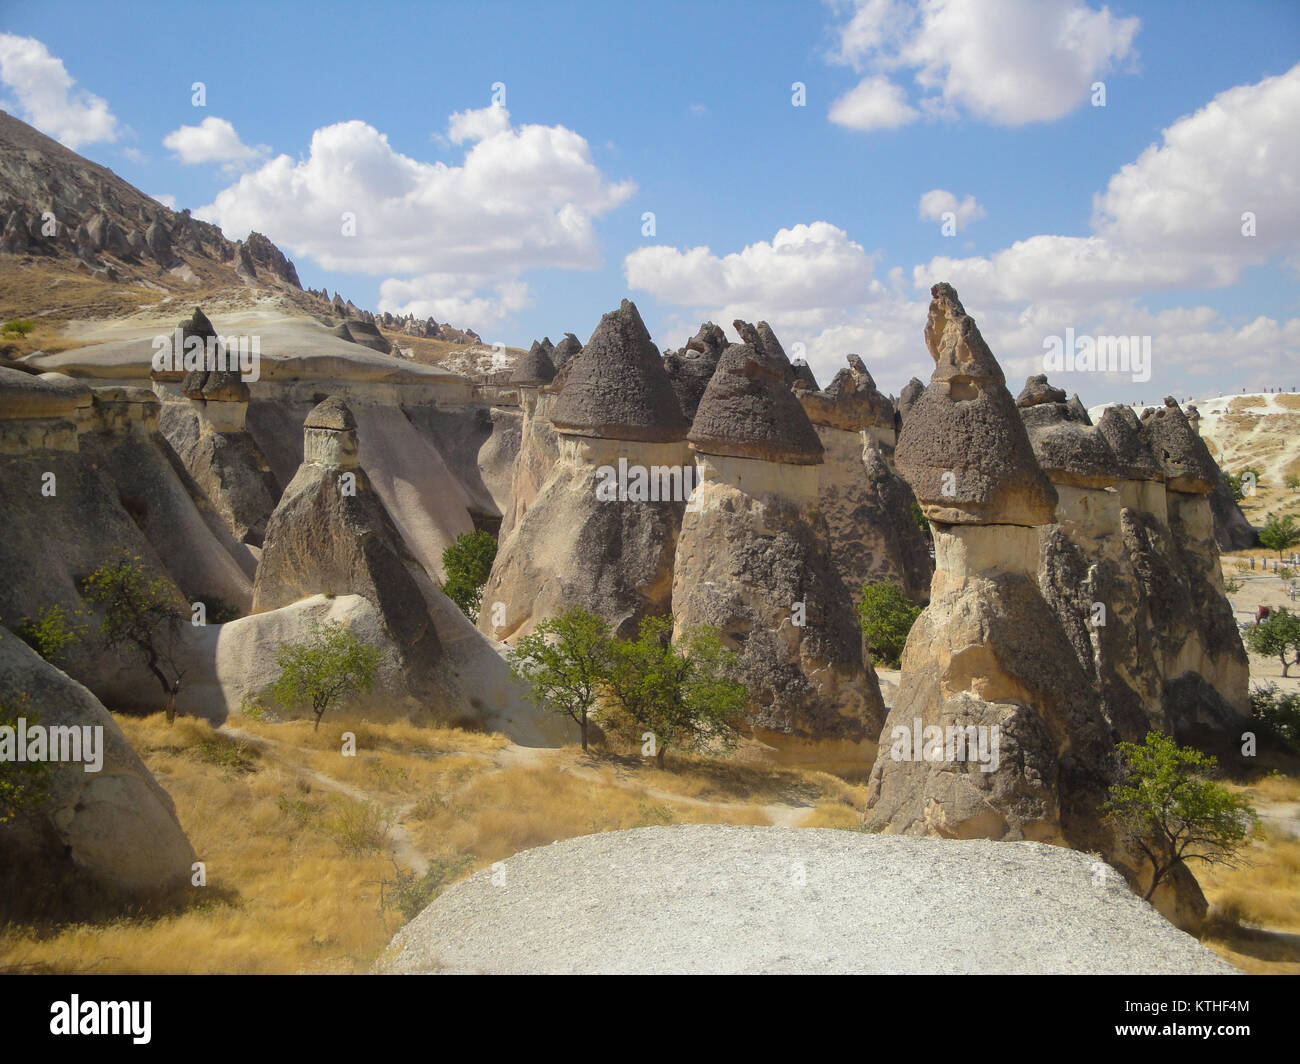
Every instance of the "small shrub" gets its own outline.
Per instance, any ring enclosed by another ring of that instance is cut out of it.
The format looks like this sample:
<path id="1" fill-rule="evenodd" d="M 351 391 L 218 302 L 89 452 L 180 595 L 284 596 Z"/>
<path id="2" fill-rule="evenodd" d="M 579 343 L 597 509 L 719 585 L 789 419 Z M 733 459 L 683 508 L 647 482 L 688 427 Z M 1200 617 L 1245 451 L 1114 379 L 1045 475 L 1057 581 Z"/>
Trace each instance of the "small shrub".
<path id="1" fill-rule="evenodd" d="M 1275 683 L 1255 686 L 1251 692 L 1252 717 L 1256 721 L 1261 732 L 1295 752 L 1300 754 L 1300 692 L 1281 692 Z"/>
<path id="2" fill-rule="evenodd" d="M 443 590 L 471 621 L 477 621 L 483 587 L 489 578 L 498 547 L 497 541 L 488 533 L 480 530 L 459 535 L 455 541 L 444 550 L 442 560 L 446 576 Z"/>
<path id="3" fill-rule="evenodd" d="M 256 767 L 253 760 L 248 754 L 248 744 L 246 740 L 232 741 L 220 735 L 214 738 L 201 740 L 193 749 L 194 756 L 201 761 L 234 772 L 244 774 L 253 772 Z"/>
<path id="4" fill-rule="evenodd" d="M 375 802 L 361 801 L 341 796 L 331 802 L 331 815 L 322 825 L 324 832 L 331 837 L 344 853 L 353 856 L 361 856 L 382 850 L 388 842 L 387 833 L 392 821 L 391 813 Z"/>
<path id="5" fill-rule="evenodd" d="M 1232 578 L 1225 581 L 1225 593 L 1230 595 L 1235 594 L 1241 591 L 1244 585 L 1241 581 Z"/>
<path id="6" fill-rule="evenodd" d="M 36 620 L 24 618 L 15 633 L 46 661 L 57 666 L 64 662 L 66 649 L 84 640 L 87 626 L 73 621 L 61 605 L 55 604 L 41 609 Z M 81 616 L 79 611 L 72 616 Z"/>
<path id="7" fill-rule="evenodd" d="M 431 861 L 425 872 L 418 876 L 413 872 L 396 865 L 395 879 L 382 881 L 384 891 L 382 906 L 400 911 L 404 924 L 419 915 L 450 882 L 461 874 L 473 861 L 468 855 L 454 858 L 437 858 Z"/>
<path id="8" fill-rule="evenodd" d="M 5 336 L 14 337 L 22 337 L 30 334 L 35 329 L 35 322 L 30 319 L 15 319 L 4 324 L 3 328 L 0 332 Z"/>
<path id="9" fill-rule="evenodd" d="M 277 807 L 281 813 L 300 827 L 310 826 L 318 817 L 321 811 L 316 805 L 304 799 L 291 799 L 285 793 L 280 793 L 277 798 Z"/>
<path id="10" fill-rule="evenodd" d="M 45 761 L 19 761 L 0 760 L 0 823 L 4 823 L 18 813 L 38 806 L 46 800 L 53 771 L 52 763 Z M 8 702 L 0 702 L 0 727 L 17 728 L 19 718 L 25 718 L 28 728 L 39 724 L 39 716 L 27 707 L 27 695 L 23 693 L 16 704 Z"/>
<path id="11" fill-rule="evenodd" d="M 910 601 L 896 585 L 886 582 L 864 585 L 858 609 L 862 631 L 873 659 L 892 668 L 897 668 L 911 628 L 921 611 L 920 607 Z"/>

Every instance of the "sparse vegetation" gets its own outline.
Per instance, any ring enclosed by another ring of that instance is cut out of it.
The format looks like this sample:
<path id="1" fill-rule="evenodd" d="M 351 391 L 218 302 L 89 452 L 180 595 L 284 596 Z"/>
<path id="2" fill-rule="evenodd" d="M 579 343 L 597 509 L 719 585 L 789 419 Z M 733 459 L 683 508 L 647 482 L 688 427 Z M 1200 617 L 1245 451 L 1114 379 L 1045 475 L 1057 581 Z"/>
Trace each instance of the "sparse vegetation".
<path id="1" fill-rule="evenodd" d="M 48 796 L 53 766 L 47 761 L 18 761 L 9 757 L 0 761 L 0 823 L 10 820 L 18 813 L 39 806 Z M 28 708 L 26 694 L 20 696 L 16 705 L 11 702 L 0 702 L 0 727 L 17 728 L 19 718 L 25 718 L 28 727 L 39 725 L 39 715 Z"/>
<path id="2" fill-rule="evenodd" d="M 70 617 L 61 605 L 55 603 L 40 610 L 36 619 L 24 618 L 15 633 L 44 659 L 55 666 L 59 666 L 64 662 L 67 650 L 83 641 L 87 632 L 86 626 Z M 74 616 L 80 616 L 79 610 Z"/>
<path id="3" fill-rule="evenodd" d="M 529 684 L 533 701 L 543 708 L 569 717 L 580 727 L 582 751 L 588 751 L 589 717 L 605 684 L 612 658 L 610 625 L 585 609 L 575 607 L 558 617 L 542 622 L 516 644 L 508 655 L 513 675 Z"/>
<path id="4" fill-rule="evenodd" d="M 1281 663 L 1283 677 L 1289 676 L 1289 668 L 1300 663 L 1300 616 L 1285 609 L 1277 609 L 1266 618 L 1248 629 L 1245 634 L 1245 641 L 1251 652 L 1268 657 L 1277 657 Z"/>
<path id="5" fill-rule="evenodd" d="M 736 678 L 737 656 L 724 648 L 717 630 L 704 627 L 685 630 L 675 644 L 671 638 L 673 623 L 671 618 L 645 618 L 636 639 L 614 641 L 606 684 L 612 700 L 608 721 L 611 728 L 633 744 L 645 744 L 647 732 L 652 736 L 656 766 L 663 769 L 667 749 L 696 750 L 707 746 L 723 749 L 735 744 L 748 692 Z"/>
<path id="6" fill-rule="evenodd" d="M 30 319 L 15 319 L 6 322 L 0 330 L 0 335 L 7 337 L 24 337 L 30 334 L 35 328 L 35 322 Z"/>
<path id="7" fill-rule="evenodd" d="M 481 604 L 482 590 L 490 575 L 497 550 L 497 541 L 487 532 L 475 531 L 461 534 L 443 551 L 442 562 L 446 575 L 443 590 L 471 621 L 477 621 Z"/>
<path id="8" fill-rule="evenodd" d="M 1300 544 L 1300 526 L 1293 515 L 1273 516 L 1258 533 L 1259 542 L 1261 546 L 1268 550 L 1277 552 L 1280 559 L 1285 551 Z"/>
<path id="9" fill-rule="evenodd" d="M 280 643 L 276 658 L 282 672 L 270 689 L 275 699 L 283 707 L 309 707 L 314 719 L 314 730 L 318 730 L 322 717 L 348 694 L 362 694 L 369 690 L 376 678 L 380 656 L 378 648 L 360 642 L 349 628 L 336 621 L 314 624 L 307 639 L 297 644 Z"/>
<path id="10" fill-rule="evenodd" d="M 472 857 L 462 856 L 457 858 L 441 858 L 431 861 L 423 874 L 419 875 L 396 864 L 394 878 L 382 883 L 385 893 L 381 900 L 381 905 L 399 910 L 405 923 L 411 921 L 431 903 L 446 885 L 460 877 L 472 862 Z"/>
<path id="11" fill-rule="evenodd" d="M 1300 755 L 1300 692 L 1281 692 L 1276 684 L 1255 685 L 1251 692 L 1252 716 L 1262 733 Z"/>
<path id="12" fill-rule="evenodd" d="M 164 578 L 151 578 L 145 571 L 139 555 L 100 565 L 81 584 L 86 599 L 101 606 L 105 610 L 100 632 L 109 645 L 134 649 L 161 686 L 166 699 L 166 716 L 169 723 L 175 719 L 175 699 L 185 671 L 180 664 L 179 641 L 181 625 L 186 616 L 175 589 Z"/>
<path id="13" fill-rule="evenodd" d="M 1122 776 L 1110 789 L 1106 814 L 1146 856 L 1153 872 L 1145 897 L 1148 901 L 1172 869 L 1195 859 L 1208 864 L 1233 864 L 1241 847 L 1259 830 L 1259 818 L 1246 799 L 1206 777 L 1217 765 L 1216 759 L 1189 747 L 1179 747 L 1171 738 L 1151 731 L 1141 745 L 1122 741 L 1117 748 L 1122 764 Z"/>
<path id="14" fill-rule="evenodd" d="M 895 584 L 884 582 L 864 585 L 858 609 L 862 631 L 874 660 L 893 668 L 899 667 L 901 655 L 911 628 L 922 608 L 911 602 Z"/>

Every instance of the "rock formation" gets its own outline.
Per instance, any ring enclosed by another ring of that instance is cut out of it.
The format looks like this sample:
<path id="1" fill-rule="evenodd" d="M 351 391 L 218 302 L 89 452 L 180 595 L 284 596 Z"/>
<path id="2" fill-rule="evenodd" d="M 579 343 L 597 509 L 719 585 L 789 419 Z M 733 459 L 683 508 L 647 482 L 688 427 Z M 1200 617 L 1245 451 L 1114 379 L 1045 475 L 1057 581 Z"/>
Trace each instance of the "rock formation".
<path id="1" fill-rule="evenodd" d="M 356 422 L 346 402 L 333 395 L 318 405 L 304 422 L 304 461 L 270 517 L 254 590 L 253 611 L 258 613 L 287 605 L 317 593 L 331 595 L 358 594 L 370 601 L 378 610 L 404 657 L 403 665 L 413 694 L 427 691 L 442 650 L 418 580 L 424 575 L 359 463 Z"/>
<path id="2" fill-rule="evenodd" d="M 677 630 L 702 625 L 720 628 L 725 643 L 739 653 L 743 678 L 751 694 L 747 718 L 753 737 L 783 760 L 802 760 L 860 768 L 872 758 L 884 708 L 875 674 L 863 654 L 860 631 L 849 595 L 832 561 L 831 535 L 819 507 L 819 475 L 824 446 L 789 386 L 785 364 L 768 352 L 743 343 L 726 349 L 700 403 L 688 440 L 697 457 L 700 481 L 684 518 L 673 575 L 672 608 Z"/>
<path id="3" fill-rule="evenodd" d="M 106 908 L 157 898 L 187 883 L 196 857 L 176 815 L 172 800 L 131 748 L 111 715 L 88 689 L 42 659 L 15 636 L 0 627 L 0 690 L 11 728 L 19 716 L 24 719 L 29 738 L 34 728 L 75 728 L 77 744 L 66 752 L 80 756 L 81 760 L 52 760 L 47 797 L 42 803 L 0 824 L 0 921 L 96 915 Z M 90 746 L 82 746 L 92 728 Z M 87 772 L 97 759 L 100 767 Z"/>
<path id="4" fill-rule="evenodd" d="M 683 482 L 693 471 L 684 439 L 688 427 L 659 356 L 634 305 L 624 299 L 619 309 L 604 315 L 584 349 L 568 363 L 565 382 L 548 416 L 558 436 L 558 457 L 531 505 L 501 544 L 483 598 L 479 629 L 500 639 L 526 633 L 538 621 L 579 604 L 605 618 L 622 635 L 634 634 L 643 616 L 669 613 L 673 558 L 687 487 Z"/>
<path id="5" fill-rule="evenodd" d="M 848 367 L 839 371 L 824 392 L 796 387 L 795 394 L 816 430 L 825 452 L 820 487 L 820 506 L 831 532 L 833 561 L 853 600 L 859 600 L 864 583 L 895 582 L 913 601 L 924 602 L 928 597 L 933 568 L 925 535 L 914 520 L 912 490 L 890 467 L 896 443 L 894 406 L 878 389 L 858 355 L 848 355 Z"/>
<path id="6" fill-rule="evenodd" d="M 727 345 L 723 331 L 711 322 L 705 322 L 682 351 L 665 354 L 664 367 L 668 375 L 682 411 L 687 418 L 693 420 L 705 390 Z"/>

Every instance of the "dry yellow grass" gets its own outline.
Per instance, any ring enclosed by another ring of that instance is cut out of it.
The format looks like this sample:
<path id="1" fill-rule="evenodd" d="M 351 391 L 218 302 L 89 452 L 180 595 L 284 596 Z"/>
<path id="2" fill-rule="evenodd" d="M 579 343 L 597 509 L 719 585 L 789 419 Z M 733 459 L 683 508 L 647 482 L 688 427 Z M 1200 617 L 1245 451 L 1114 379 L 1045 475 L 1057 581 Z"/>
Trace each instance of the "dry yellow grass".
<path id="1" fill-rule="evenodd" d="M 828 828 L 848 830 L 859 830 L 862 825 L 862 812 L 852 806 L 839 802 L 822 802 L 798 823 L 800 828 Z"/>

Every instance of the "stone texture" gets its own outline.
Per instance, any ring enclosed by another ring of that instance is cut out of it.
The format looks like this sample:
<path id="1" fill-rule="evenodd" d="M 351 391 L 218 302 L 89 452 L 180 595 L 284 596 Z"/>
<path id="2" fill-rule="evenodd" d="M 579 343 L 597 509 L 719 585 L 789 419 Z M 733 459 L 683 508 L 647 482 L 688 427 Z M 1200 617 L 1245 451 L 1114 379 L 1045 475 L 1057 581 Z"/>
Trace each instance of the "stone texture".
<path id="1" fill-rule="evenodd" d="M 572 360 L 551 419 L 556 428 L 572 434 L 617 439 L 668 442 L 682 439 L 689 425 L 680 408 L 660 358 L 634 304 L 624 299 L 619 309 L 604 315 L 582 352 Z"/>

